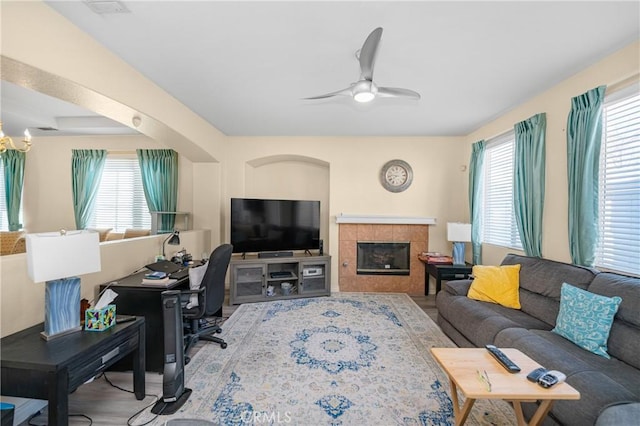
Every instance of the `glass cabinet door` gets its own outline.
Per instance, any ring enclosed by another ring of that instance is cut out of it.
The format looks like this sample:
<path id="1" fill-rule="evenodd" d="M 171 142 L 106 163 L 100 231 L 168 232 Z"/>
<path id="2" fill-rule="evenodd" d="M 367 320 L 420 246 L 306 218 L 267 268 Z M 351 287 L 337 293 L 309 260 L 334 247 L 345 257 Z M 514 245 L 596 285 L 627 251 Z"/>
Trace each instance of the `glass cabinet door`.
<path id="1" fill-rule="evenodd" d="M 262 299 L 264 292 L 264 265 L 258 264 L 252 265 L 246 264 L 248 265 L 234 265 L 233 272 L 235 283 L 233 299 L 238 302 L 255 300 L 256 299 Z"/>

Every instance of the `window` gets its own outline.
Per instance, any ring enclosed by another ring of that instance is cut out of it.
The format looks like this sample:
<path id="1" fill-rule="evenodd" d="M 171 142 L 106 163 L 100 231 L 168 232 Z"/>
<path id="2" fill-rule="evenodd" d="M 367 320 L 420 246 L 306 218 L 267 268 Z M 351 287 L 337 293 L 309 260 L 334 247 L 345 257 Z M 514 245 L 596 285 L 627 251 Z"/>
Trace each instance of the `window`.
<path id="1" fill-rule="evenodd" d="M 485 150 L 484 165 L 483 216 L 483 242 L 496 245 L 523 250 L 515 218 L 513 196 L 514 155 L 515 147 L 515 131 L 511 131 L 488 142 Z"/>
<path id="2" fill-rule="evenodd" d="M 113 228 L 113 232 L 122 232 L 130 228 L 136 228 L 151 229 L 151 220 L 144 193 L 138 160 L 135 156 L 117 156 L 109 155 L 106 160 L 93 216 L 88 227 L 93 228 Z"/>
<path id="3" fill-rule="evenodd" d="M 640 94 L 637 84 L 607 96 L 605 100 L 603 112 L 603 136 L 600 156 L 599 193 L 599 244 L 596 255 L 596 266 L 603 268 L 632 274 L 640 276 Z"/>

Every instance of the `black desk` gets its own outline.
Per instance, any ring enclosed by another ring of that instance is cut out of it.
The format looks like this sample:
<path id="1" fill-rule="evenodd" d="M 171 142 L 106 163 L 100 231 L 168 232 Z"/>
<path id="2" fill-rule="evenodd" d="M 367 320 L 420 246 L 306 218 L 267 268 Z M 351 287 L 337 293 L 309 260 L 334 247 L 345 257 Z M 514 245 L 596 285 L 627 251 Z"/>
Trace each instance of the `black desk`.
<path id="1" fill-rule="evenodd" d="M 150 271 L 146 270 L 114 281 L 115 284 L 101 284 L 100 292 L 107 286 L 118 294 L 113 303 L 116 305 L 116 314 L 144 316 L 146 333 L 146 370 L 162 373 L 164 366 L 164 329 L 161 296 L 162 292 L 171 289 L 188 288 L 189 281 L 188 277 L 168 286 L 156 287 L 141 284 L 143 276 Z M 127 370 L 131 368 L 129 363 L 125 360 L 113 368 L 121 370 Z"/>
<path id="2" fill-rule="evenodd" d="M 2 395 L 48 400 L 48 417 L 49 425 L 68 425 L 68 395 L 81 385 L 127 355 L 132 354 L 133 362 L 133 385 L 136 398 L 141 401 L 145 395 L 145 322 L 144 318 L 138 318 L 134 321 L 118 324 L 103 332 L 80 331 L 48 341 L 42 340 L 40 333 L 43 329 L 43 323 L 0 339 L 1 353 L 0 358 Z"/>
<path id="3" fill-rule="evenodd" d="M 425 262 L 426 273 L 425 274 L 425 295 L 428 295 L 429 289 L 429 276 L 436 278 L 436 286 L 435 295 L 441 290 L 441 284 L 442 280 L 467 279 L 472 272 L 473 265 L 469 263 L 465 263 L 465 265 L 439 264 L 429 263 Z"/>

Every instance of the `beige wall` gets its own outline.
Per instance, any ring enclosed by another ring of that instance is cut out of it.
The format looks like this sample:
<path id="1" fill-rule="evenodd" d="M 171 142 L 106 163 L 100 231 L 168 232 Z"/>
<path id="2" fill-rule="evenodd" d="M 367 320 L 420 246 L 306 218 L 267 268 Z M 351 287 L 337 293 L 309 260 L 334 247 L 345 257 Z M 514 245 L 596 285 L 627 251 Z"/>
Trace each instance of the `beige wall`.
<path id="1" fill-rule="evenodd" d="M 51 137 L 37 138 L 33 148 L 26 156 L 23 206 L 24 228 L 31 232 L 44 232 L 62 229 L 76 229 L 72 204 L 71 161 L 73 149 L 105 149 L 111 152 L 128 152 L 135 157 L 135 149 L 157 149 L 165 147 L 145 136 L 104 136 L 82 137 Z M 179 170 L 178 211 L 191 211 L 193 203 L 193 162 L 179 155 Z"/>
<path id="2" fill-rule="evenodd" d="M 308 169 L 306 176 L 296 176 L 290 188 L 285 189 L 281 187 L 286 181 L 288 172 L 298 170 L 302 165 L 289 165 L 276 172 L 259 175 L 264 181 L 256 186 L 253 167 L 247 170 L 247 164 L 253 164 L 265 158 L 285 158 L 298 157 L 328 165 L 328 198 L 327 215 L 328 229 L 321 231 L 325 236 L 325 252 L 332 255 L 332 291 L 338 291 L 338 228 L 334 218 L 341 213 L 356 214 L 418 216 L 435 217 L 438 223 L 429 230 L 430 250 L 449 252 L 451 248 L 446 239 L 446 221 L 468 221 L 468 211 L 464 186 L 467 179 L 467 166 L 470 147 L 463 138 L 427 137 L 323 138 L 265 137 L 246 138 L 229 138 L 225 160 L 225 177 L 227 184 L 222 195 L 224 239 L 229 239 L 229 198 L 253 196 L 256 189 L 265 196 L 269 195 L 266 188 L 273 187 L 272 198 L 284 193 L 297 196 L 302 187 L 307 186 L 310 192 L 318 191 L 317 185 L 324 185 L 320 174 Z M 403 159 L 412 166 L 414 173 L 413 184 L 404 193 L 392 193 L 385 190 L 379 182 L 379 172 L 384 163 L 393 159 Z"/>
<path id="3" fill-rule="evenodd" d="M 20 254 L 0 257 L 0 337 L 5 336 L 44 321 L 44 283 L 35 283 L 27 276 L 26 254 Z M 91 300 L 95 297 L 100 284 L 108 283 L 119 278 L 130 274 L 147 264 L 153 262 L 156 255 L 162 252 L 162 245 L 165 236 L 153 236 L 101 243 L 100 247 L 101 255 L 101 272 L 81 276 L 81 297 Z M 181 246 L 191 253 L 211 252 L 210 231 L 188 231 L 180 233 L 181 241 Z"/>
<path id="4" fill-rule="evenodd" d="M 180 208 L 193 212 L 195 228 L 212 230 L 203 246 L 211 247 L 228 239 L 229 198 L 268 193 L 268 183 L 256 183 L 255 171 L 246 170 L 271 157 L 291 157 L 326 165 L 328 176 L 320 191 L 328 191 L 326 251 L 333 255 L 332 288 L 338 290 L 337 272 L 338 230 L 334 217 L 339 213 L 420 216 L 436 217 L 438 224 L 429 228 L 430 250 L 448 252 L 451 248 L 446 239 L 446 221 L 468 221 L 467 185 L 470 144 L 479 139 L 492 137 L 509 129 L 517 122 L 539 112 L 547 112 L 547 192 L 545 204 L 543 251 L 546 257 L 568 261 L 566 230 L 566 163 L 564 127 L 569 107 L 570 98 L 600 84 L 614 84 L 639 71 L 638 44 L 632 45 L 507 113 L 467 136 L 455 137 L 375 137 L 359 138 L 227 137 L 77 29 L 40 2 L 7 2 L 2 4 L 2 54 L 49 73 L 59 79 L 76 83 L 108 98 L 107 107 L 116 104 L 127 108 L 108 108 L 102 104 L 83 104 L 82 96 L 71 100 L 128 125 L 132 110 L 159 123 L 160 129 L 146 127 L 144 119 L 141 130 L 160 146 L 173 148 L 188 161 L 182 161 Z M 3 330 L 15 330 L 38 321 L 42 304 L 42 287 L 25 281 L 24 261 L 18 256 L 0 260 L 0 290 Z M 155 245 L 140 247 L 131 242 L 127 249 L 103 246 L 103 273 L 115 275 L 94 280 L 83 279 L 83 294 L 92 291 L 91 286 L 118 277 L 138 267 L 143 259 L 152 258 L 158 249 Z M 409 162 L 414 171 L 414 183 L 407 191 L 395 194 L 385 191 L 378 181 L 379 168 L 390 159 L 402 159 Z M 64 141 L 67 147 L 59 151 L 60 170 L 45 162 L 37 166 L 38 180 L 63 182 L 69 178 L 65 156 L 73 143 Z M 499 263 L 507 249 L 485 247 L 485 263 Z M 281 171 L 299 168 L 302 164 L 293 164 L 260 176 L 270 176 L 282 186 Z M 44 139 L 35 141 L 31 155 L 44 148 Z M 117 145 L 122 142 L 103 140 L 95 145 Z M 56 200 L 48 194 L 43 204 L 53 205 Z M 200 253 L 204 248 L 193 247 L 192 253 Z M 147 140 L 139 140 L 140 145 L 154 144 Z M 29 22 L 29 31 L 23 31 L 24 22 Z M 30 204 L 40 205 L 40 200 L 29 200 Z M 284 192 L 299 193 L 297 187 Z M 4 34 L 21 34 L 9 38 Z M 113 250 L 119 254 L 105 255 Z M 110 78 L 104 78 L 107 69 Z"/>
<path id="5" fill-rule="evenodd" d="M 219 131 L 115 55 L 42 2 L 37 1 L 3 1 L 0 25 L 2 38 L 2 55 L 33 67 L 25 72 L 15 71 L 3 63 L 3 79 L 73 102 L 129 126 L 134 114 L 142 118 L 142 124 L 138 129 L 195 162 L 218 161 L 215 153 L 220 150 L 225 136 Z M 40 79 L 42 73 L 46 73 L 46 80 Z M 29 30 L 25 32 L 25 25 L 28 21 Z"/>
<path id="6" fill-rule="evenodd" d="M 538 113 L 545 112 L 547 121 L 546 142 L 546 182 L 543 224 L 542 254 L 546 258 L 567 262 L 571 261 L 568 245 L 568 207 L 566 139 L 566 124 L 572 98 L 600 85 L 607 85 L 609 93 L 635 77 L 640 71 L 640 43 L 636 42 L 568 79 L 510 111 L 467 136 L 466 141 L 470 144 L 479 140 L 491 138 L 513 128 L 514 124 Z M 488 245 L 483 248 L 483 263 L 490 264 L 500 263 L 506 253 L 516 251 Z"/>

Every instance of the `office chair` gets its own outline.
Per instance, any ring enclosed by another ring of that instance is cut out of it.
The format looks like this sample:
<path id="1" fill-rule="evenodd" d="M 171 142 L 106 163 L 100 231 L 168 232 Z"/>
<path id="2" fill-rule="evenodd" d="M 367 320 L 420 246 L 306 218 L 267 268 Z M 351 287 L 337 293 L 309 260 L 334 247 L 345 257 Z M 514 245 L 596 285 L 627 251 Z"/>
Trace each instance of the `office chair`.
<path id="1" fill-rule="evenodd" d="M 219 344 L 223 350 L 228 346 L 224 340 L 213 335 L 222 331 L 218 325 L 209 323 L 205 318 L 216 315 L 222 308 L 225 296 L 225 279 L 233 248 L 232 244 L 222 244 L 212 252 L 208 261 L 207 268 L 201 283 L 199 289 L 180 291 L 183 296 L 183 306 L 185 353 L 185 364 L 191 360 L 187 355 L 190 349 L 200 340 L 212 341 Z M 194 293 L 198 295 L 198 307 L 186 308 L 190 295 Z"/>

